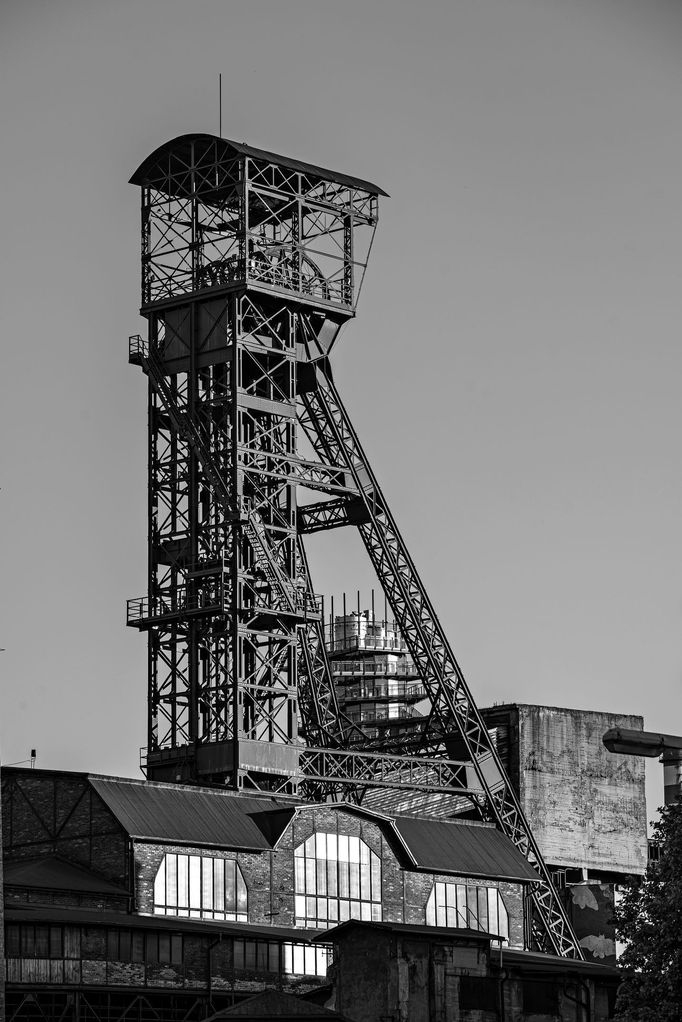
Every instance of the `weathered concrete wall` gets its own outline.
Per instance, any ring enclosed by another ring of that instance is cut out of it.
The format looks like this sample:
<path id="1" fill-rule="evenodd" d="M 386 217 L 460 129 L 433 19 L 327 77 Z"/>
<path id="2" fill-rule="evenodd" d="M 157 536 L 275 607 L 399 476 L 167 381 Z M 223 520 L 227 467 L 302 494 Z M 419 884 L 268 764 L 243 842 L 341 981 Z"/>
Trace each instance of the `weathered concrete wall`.
<path id="1" fill-rule="evenodd" d="M 603 745 L 602 736 L 607 729 L 619 726 L 632 729 L 643 729 L 643 718 L 638 716 L 518 704 L 518 761 L 520 797 L 534 835 L 547 862 L 553 865 L 629 873 L 644 873 L 647 851 L 644 764 L 641 758 L 610 754 Z"/>

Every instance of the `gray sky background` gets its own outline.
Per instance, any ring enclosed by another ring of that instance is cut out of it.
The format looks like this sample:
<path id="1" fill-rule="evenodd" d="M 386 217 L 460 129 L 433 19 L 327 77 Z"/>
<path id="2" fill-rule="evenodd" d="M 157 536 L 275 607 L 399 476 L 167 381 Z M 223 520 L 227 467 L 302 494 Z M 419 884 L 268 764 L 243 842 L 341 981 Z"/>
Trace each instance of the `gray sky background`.
<path id="1" fill-rule="evenodd" d="M 223 132 L 228 137 L 370 179 L 388 190 L 357 316 L 340 340 L 334 365 L 346 402 L 479 705 L 505 700 L 641 713 L 651 729 L 681 732 L 682 358 L 680 327 L 682 249 L 681 4 L 675 0 L 378 0 L 242 2 L 206 0 L 3 0 L 0 10 L 1 226 L 2 603 L 0 621 L 3 761 L 24 760 L 36 746 L 39 766 L 134 775 L 145 736 L 146 640 L 124 626 L 125 599 L 145 589 L 145 387 L 141 371 L 127 366 L 127 335 L 140 331 L 138 194 L 126 179 L 156 145 L 185 132 L 218 130 L 217 76 L 223 74 Z M 371 577 L 355 537 L 333 533 L 310 544 L 318 591 L 365 590 Z M 650 816 L 663 795 L 657 763 L 651 769 Z"/>

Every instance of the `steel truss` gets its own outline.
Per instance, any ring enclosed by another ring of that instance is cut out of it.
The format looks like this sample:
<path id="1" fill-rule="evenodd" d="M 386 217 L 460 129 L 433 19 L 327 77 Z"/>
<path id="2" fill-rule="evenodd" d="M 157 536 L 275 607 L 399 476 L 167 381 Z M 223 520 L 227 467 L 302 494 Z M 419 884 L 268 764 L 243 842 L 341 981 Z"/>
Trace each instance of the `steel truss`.
<path id="1" fill-rule="evenodd" d="M 460 809 L 463 801 L 497 824 L 536 868 L 534 935 L 537 945 L 562 955 L 583 957 L 519 804 L 332 381 L 328 356 L 341 326 L 353 315 L 375 227 L 379 188 L 360 181 L 208 136 L 183 136 L 149 156 L 132 180 L 142 187 L 142 310 L 149 323 L 148 339 L 131 338 L 130 360 L 141 366 L 149 380 L 149 578 L 147 595 L 128 604 L 128 623 L 149 633 L 149 715 L 147 771 L 154 778 L 217 782 L 324 798 L 361 798 L 383 791 L 423 793 Z M 314 593 L 303 541 L 305 534 L 350 525 L 357 527 L 419 673 L 431 708 L 419 727 L 399 727 L 378 742 L 340 713 L 325 648 L 320 602 Z M 298 451 L 298 426 L 310 440 L 318 460 L 302 459 Z M 316 503 L 297 507 L 297 488 L 302 486 L 319 495 Z"/>

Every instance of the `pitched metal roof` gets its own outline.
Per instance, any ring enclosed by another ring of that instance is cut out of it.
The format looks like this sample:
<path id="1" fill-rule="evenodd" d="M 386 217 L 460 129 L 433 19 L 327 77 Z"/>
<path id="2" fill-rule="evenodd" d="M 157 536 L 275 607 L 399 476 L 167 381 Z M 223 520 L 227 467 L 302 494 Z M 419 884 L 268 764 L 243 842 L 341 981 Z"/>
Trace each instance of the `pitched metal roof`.
<path id="1" fill-rule="evenodd" d="M 90 783 L 128 834 L 133 838 L 190 845 L 255 850 L 265 850 L 272 847 L 272 840 L 264 821 L 269 815 L 268 810 L 276 814 L 280 826 L 285 826 L 294 813 L 294 807 L 285 801 L 272 798 L 229 793 L 218 790 L 170 784 L 99 777 L 90 775 Z"/>
<path id="2" fill-rule="evenodd" d="M 368 928 L 374 931 L 388 931 L 399 935 L 410 936 L 422 936 L 434 939 L 441 939 L 454 940 L 462 942 L 470 941 L 488 943 L 494 939 L 499 939 L 498 935 L 483 931 L 466 928 L 456 928 L 436 927 L 424 924 L 411 924 L 351 919 L 320 933 L 315 939 L 315 943 L 334 942 L 340 936 L 350 935 L 355 928 Z"/>
<path id="3" fill-rule="evenodd" d="M 244 939 L 266 939 L 308 944 L 325 944 L 324 932 L 316 929 L 302 929 L 218 920 L 181 918 L 176 916 L 160 916 L 135 914 L 62 905 L 44 905 L 8 902 L 5 906 L 4 917 L 6 922 L 35 922 L 93 926 L 97 925 L 128 928 L 150 929 L 198 934 L 205 933 L 217 933 Z"/>
<path id="4" fill-rule="evenodd" d="M 191 133 L 176 137 L 154 150 L 141 164 L 130 178 L 130 183 L 141 186 L 149 183 L 148 176 L 151 170 L 167 155 L 174 154 L 189 162 L 192 144 L 196 142 L 218 143 L 223 145 L 228 159 L 228 151 L 271 163 L 304 173 L 316 176 L 355 188 L 365 190 L 373 194 L 388 195 L 384 190 L 368 181 L 324 168 L 289 157 L 256 148 L 245 143 L 234 141 L 205 133 Z"/>
<path id="5" fill-rule="evenodd" d="M 446 872 L 460 875 L 522 881 L 538 881 L 538 874 L 508 838 L 496 829 L 464 822 L 460 823 L 429 820 L 413 817 L 396 817 L 394 821 L 395 828 L 419 867 L 437 872 Z"/>
<path id="6" fill-rule="evenodd" d="M 18 861 L 4 861 L 4 884 L 8 886 L 87 893 L 108 894 L 128 896 L 130 892 L 123 887 L 114 884 L 91 871 L 77 866 L 54 856 Z"/>

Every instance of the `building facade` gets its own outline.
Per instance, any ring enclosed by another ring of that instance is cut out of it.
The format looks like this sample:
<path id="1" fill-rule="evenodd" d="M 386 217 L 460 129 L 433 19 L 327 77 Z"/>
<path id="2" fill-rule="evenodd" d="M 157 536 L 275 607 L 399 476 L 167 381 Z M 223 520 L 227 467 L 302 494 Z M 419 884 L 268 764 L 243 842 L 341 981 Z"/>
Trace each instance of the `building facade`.
<path id="1" fill-rule="evenodd" d="M 290 799 L 167 783 L 125 780 L 85 774 L 9 768 L 3 771 L 3 794 L 8 1020 L 56 1018 L 87 1020 L 200 1018 L 267 988 L 310 994 L 328 985 L 332 947 L 324 933 L 349 921 L 473 931 L 508 948 L 523 949 L 528 943 L 527 895 L 535 873 L 511 842 L 491 825 L 388 816 L 344 804 L 315 805 Z"/>

